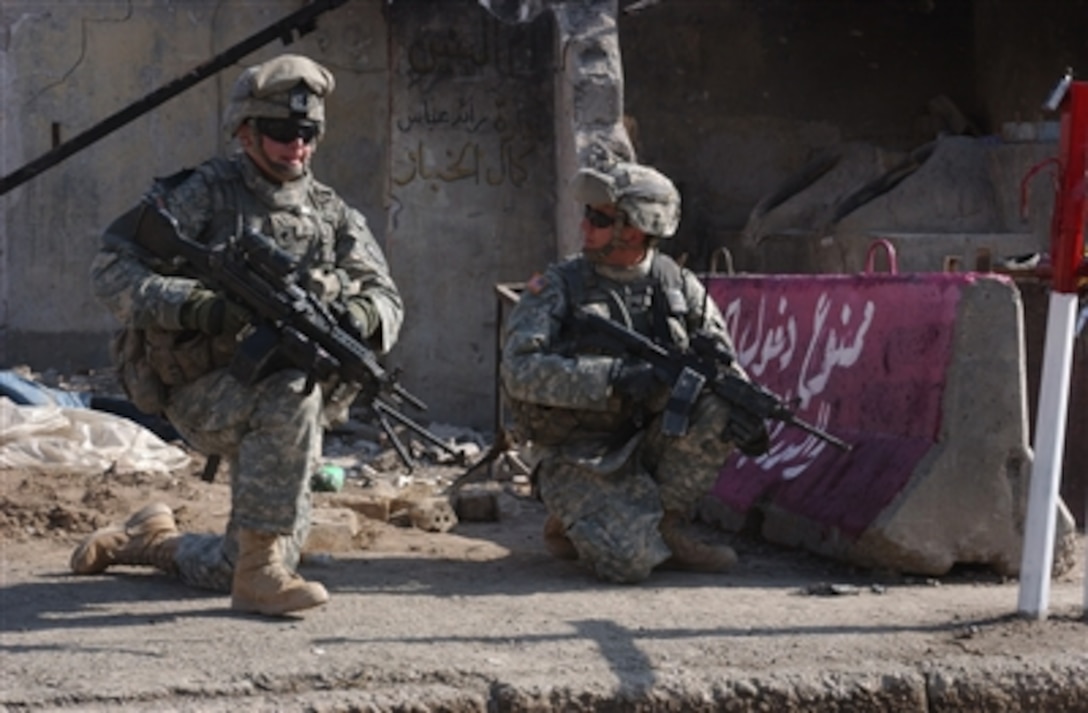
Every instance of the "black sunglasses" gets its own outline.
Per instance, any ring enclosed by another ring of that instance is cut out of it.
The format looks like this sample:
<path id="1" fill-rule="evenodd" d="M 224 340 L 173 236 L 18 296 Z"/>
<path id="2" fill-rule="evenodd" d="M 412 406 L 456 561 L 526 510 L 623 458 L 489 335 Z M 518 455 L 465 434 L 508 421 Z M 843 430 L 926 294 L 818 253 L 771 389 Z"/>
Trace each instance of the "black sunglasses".
<path id="1" fill-rule="evenodd" d="M 616 218 L 593 208 L 587 204 L 585 207 L 584 216 L 591 226 L 599 229 L 613 226 L 616 222 Z"/>
<path id="2" fill-rule="evenodd" d="M 290 143 L 299 138 L 307 144 L 315 140 L 319 132 L 319 124 L 310 120 L 263 118 L 256 118 L 256 128 L 261 134 L 279 143 Z"/>

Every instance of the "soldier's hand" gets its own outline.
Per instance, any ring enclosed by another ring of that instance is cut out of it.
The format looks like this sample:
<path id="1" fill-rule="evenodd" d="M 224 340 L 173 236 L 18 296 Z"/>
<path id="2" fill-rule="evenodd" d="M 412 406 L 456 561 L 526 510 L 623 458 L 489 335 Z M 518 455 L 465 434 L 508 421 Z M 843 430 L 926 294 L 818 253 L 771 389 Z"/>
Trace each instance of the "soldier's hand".
<path id="1" fill-rule="evenodd" d="M 613 369 L 610 380 L 613 390 L 618 394 L 627 397 L 636 402 L 645 401 L 655 394 L 661 383 L 658 379 L 654 367 L 645 361 L 637 360 L 619 360 Z"/>
<path id="2" fill-rule="evenodd" d="M 768 452 L 770 447 L 769 433 L 764 422 L 753 417 L 743 417 L 735 412 L 730 418 L 723 435 L 734 443 L 740 452 L 750 457 L 758 457 Z"/>
<path id="3" fill-rule="evenodd" d="M 763 455 L 769 451 L 770 447 L 769 433 L 765 427 L 760 429 L 756 435 L 743 442 L 737 442 L 737 447 L 743 454 L 753 458 Z"/>
<path id="4" fill-rule="evenodd" d="M 308 287 L 310 292 L 324 302 L 329 302 L 339 297 L 342 290 L 342 281 L 338 271 L 322 268 L 318 268 L 309 271 Z"/>
<path id="5" fill-rule="evenodd" d="M 187 329 L 197 330 L 212 336 L 227 334 L 232 335 L 236 334 L 253 319 L 253 315 L 249 310 L 210 290 L 197 288 L 190 296 L 182 307 L 180 314 L 181 325 Z"/>
<path id="6" fill-rule="evenodd" d="M 358 299 L 348 302 L 347 307 L 349 312 L 359 328 L 364 337 L 369 337 L 377 330 L 380 320 L 376 309 L 370 302 Z"/>
<path id="7" fill-rule="evenodd" d="M 247 308 L 237 303 L 230 300 L 224 299 L 224 312 L 221 331 L 221 334 L 232 335 L 236 335 L 254 320 L 254 314 Z"/>

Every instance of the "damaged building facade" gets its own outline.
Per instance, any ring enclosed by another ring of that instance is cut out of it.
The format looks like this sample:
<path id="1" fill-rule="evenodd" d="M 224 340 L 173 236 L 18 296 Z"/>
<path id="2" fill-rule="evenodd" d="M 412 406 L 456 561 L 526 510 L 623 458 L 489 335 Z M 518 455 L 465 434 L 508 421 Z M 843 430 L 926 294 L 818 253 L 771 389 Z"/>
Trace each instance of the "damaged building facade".
<path id="1" fill-rule="evenodd" d="M 577 166 L 613 155 L 634 156 L 674 177 L 684 197 L 683 221 L 670 250 L 699 271 L 719 267 L 722 255 L 737 272 L 858 273 L 875 230 L 897 242 L 900 270 L 925 272 L 988 266 L 1046 250 L 1053 193 L 1046 179 L 1022 185 L 1027 170 L 1056 152 L 1055 118 L 1040 108 L 1045 95 L 1068 66 L 1088 72 L 1086 2 L 1014 0 L 837 0 L 817 3 L 792 0 L 350 0 L 320 16 L 316 28 L 286 46 L 273 42 L 0 196 L 0 364 L 63 370 L 105 368 L 113 321 L 91 297 L 87 269 L 103 227 L 144 192 L 152 179 L 195 164 L 225 146 L 219 124 L 229 86 L 241 67 L 285 51 L 308 54 L 335 71 L 338 86 L 328 105 L 329 132 L 315 159 L 315 173 L 365 213 L 406 299 L 407 323 L 389 363 L 402 369 L 404 384 L 430 404 L 429 418 L 494 429 L 496 337 L 502 309 L 494 286 L 525 280 L 549 261 L 578 248 L 578 209 L 567 196 L 566 180 Z M 302 6 L 298 0 L 168 2 L 9 0 L 0 9 L 0 173 L 8 174 Z M 1029 375 L 1038 372 L 1046 286 L 1024 278 Z M 1073 411 L 1088 412 L 1084 339 L 1079 340 Z M 1073 418 L 1069 461 L 1088 463 L 1074 432 L 1086 422 Z"/>

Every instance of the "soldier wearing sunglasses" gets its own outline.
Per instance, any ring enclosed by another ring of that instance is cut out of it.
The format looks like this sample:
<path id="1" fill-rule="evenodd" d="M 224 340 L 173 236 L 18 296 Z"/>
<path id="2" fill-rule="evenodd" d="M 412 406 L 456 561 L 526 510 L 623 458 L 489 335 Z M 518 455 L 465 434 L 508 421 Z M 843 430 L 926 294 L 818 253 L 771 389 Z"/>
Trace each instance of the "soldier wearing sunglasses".
<path id="1" fill-rule="evenodd" d="M 501 366 L 502 385 L 510 401 L 518 436 L 528 441 L 534 468 L 534 486 L 549 513 L 544 532 L 544 545 L 554 556 L 578 560 L 603 580 L 625 583 L 642 581 L 658 566 L 713 572 L 727 571 L 737 560 L 732 548 L 703 542 L 691 533 L 689 520 L 697 500 L 709 491 L 734 445 L 725 435 L 730 407 L 713 393 L 703 393 L 696 400 L 685 436 L 666 436 L 662 431 L 662 415 L 669 397 L 669 385 L 660 382 L 650 364 L 600 351 L 589 334 L 576 333 L 574 315 L 582 309 L 619 322 L 659 343 L 683 348 L 698 329 L 733 353 L 720 312 L 697 278 L 658 250 L 658 242 L 675 234 L 680 218 L 680 197 L 672 182 L 655 168 L 621 161 L 604 167 L 583 169 L 573 178 L 572 193 L 584 206 L 581 253 L 549 267 L 542 277 L 532 279 L 507 320 Z"/>
<path id="2" fill-rule="evenodd" d="M 126 327 L 125 340 L 115 353 L 124 386 L 131 399 L 145 410 L 165 415 L 190 444 L 206 454 L 222 455 L 229 466 L 232 490 L 230 518 L 225 535 L 179 533 L 171 508 L 162 503 L 149 504 L 121 525 L 96 531 L 74 550 L 70 566 L 79 574 L 97 574 L 116 564 L 154 566 L 192 586 L 230 593 L 232 609 L 275 616 L 315 607 L 329 600 L 323 585 L 303 579 L 295 570 L 310 526 L 311 476 L 322 454 L 322 428 L 345 418 L 358 387 L 328 382 L 307 390 L 306 374 L 287 367 L 248 385 L 236 380 L 227 368 L 252 315 L 187 274 L 183 266 L 156 259 L 139 247 L 139 206 L 111 224 L 91 270 L 96 295 Z M 222 128 L 234 151 L 155 183 L 149 195 L 174 216 L 184 236 L 217 247 L 248 228 L 263 234 L 299 260 L 308 288 L 325 301 L 342 300 L 377 353 L 385 353 L 396 343 L 403 317 L 403 304 L 384 257 L 363 216 L 311 174 L 311 160 L 326 128 L 325 99 L 334 88 L 333 74 L 309 58 L 287 54 L 244 70 L 233 86 Z"/>

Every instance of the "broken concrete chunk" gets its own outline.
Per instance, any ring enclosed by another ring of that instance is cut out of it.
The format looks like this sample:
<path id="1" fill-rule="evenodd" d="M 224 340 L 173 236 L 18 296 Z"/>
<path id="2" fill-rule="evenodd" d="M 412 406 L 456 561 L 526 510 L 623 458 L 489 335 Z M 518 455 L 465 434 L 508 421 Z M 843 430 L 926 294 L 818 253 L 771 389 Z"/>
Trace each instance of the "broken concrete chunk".
<path id="1" fill-rule="evenodd" d="M 458 518 L 453 508 L 447 500 L 443 498 L 434 497 L 423 500 L 412 505 L 409 510 L 409 517 L 412 525 L 422 530 L 430 532 L 449 532 L 458 522 Z"/>
<path id="2" fill-rule="evenodd" d="M 314 510 L 311 529 L 303 549 L 306 553 L 324 553 L 347 552 L 356 549 L 355 538 L 359 531 L 359 526 L 356 514 L 351 508 L 321 508 Z"/>

